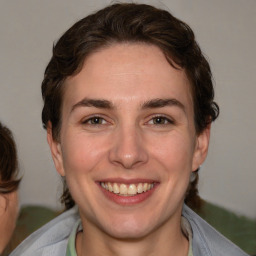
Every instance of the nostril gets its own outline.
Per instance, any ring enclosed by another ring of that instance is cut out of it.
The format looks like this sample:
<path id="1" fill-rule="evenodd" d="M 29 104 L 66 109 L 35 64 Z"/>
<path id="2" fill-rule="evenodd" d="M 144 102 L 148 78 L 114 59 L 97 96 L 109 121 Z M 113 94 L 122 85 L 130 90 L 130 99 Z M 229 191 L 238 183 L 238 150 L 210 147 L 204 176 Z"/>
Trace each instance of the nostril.
<path id="1" fill-rule="evenodd" d="M 138 145 L 134 146 L 134 144 L 131 148 L 131 145 L 125 144 L 127 145 L 123 144 L 112 148 L 110 151 L 109 159 L 113 164 L 117 164 L 122 165 L 124 169 L 129 169 L 133 168 L 138 165 L 147 162 L 147 158 L 148 160 L 146 149 Z"/>

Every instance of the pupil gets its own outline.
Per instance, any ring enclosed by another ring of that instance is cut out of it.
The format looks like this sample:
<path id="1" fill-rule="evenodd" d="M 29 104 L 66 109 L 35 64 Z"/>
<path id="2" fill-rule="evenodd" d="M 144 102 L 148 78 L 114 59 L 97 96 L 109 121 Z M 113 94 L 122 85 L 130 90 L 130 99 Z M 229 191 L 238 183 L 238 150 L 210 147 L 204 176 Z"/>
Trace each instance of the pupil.
<path id="1" fill-rule="evenodd" d="M 95 118 L 91 121 L 95 124 L 99 124 L 100 122 L 100 118 Z"/>
<path id="2" fill-rule="evenodd" d="M 155 123 L 159 124 L 163 123 L 163 119 L 161 118 L 156 118 L 155 121 Z"/>

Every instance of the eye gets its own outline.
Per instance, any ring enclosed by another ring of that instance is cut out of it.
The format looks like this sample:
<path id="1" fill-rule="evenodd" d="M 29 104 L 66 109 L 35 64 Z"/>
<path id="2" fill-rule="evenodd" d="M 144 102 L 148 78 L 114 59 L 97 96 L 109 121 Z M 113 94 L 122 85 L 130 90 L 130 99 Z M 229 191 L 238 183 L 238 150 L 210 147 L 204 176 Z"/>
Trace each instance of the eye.
<path id="1" fill-rule="evenodd" d="M 83 121 L 83 124 L 96 125 L 102 125 L 107 123 L 107 121 L 103 118 L 98 116 L 94 116 L 94 117 L 89 118 Z"/>
<path id="2" fill-rule="evenodd" d="M 174 122 L 170 119 L 164 116 L 155 116 L 157 117 L 153 117 L 148 123 L 152 125 L 164 125 L 173 124 Z"/>

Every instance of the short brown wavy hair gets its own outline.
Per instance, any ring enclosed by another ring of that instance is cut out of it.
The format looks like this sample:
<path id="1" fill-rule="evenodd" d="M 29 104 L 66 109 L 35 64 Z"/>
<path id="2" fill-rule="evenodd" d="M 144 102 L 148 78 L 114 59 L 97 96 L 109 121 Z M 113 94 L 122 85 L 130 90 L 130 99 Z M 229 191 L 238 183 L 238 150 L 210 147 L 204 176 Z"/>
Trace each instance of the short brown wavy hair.
<path id="1" fill-rule="evenodd" d="M 19 184 L 21 180 L 17 178 L 18 174 L 18 165 L 17 152 L 15 142 L 12 133 L 7 127 L 0 123 L 0 193 L 5 194 L 10 193 L 18 189 Z"/>
<path id="2" fill-rule="evenodd" d="M 202 53 L 195 39 L 194 33 L 187 24 L 176 18 L 167 11 L 159 9 L 149 5 L 144 4 L 124 3 L 120 3 L 111 5 L 97 12 L 82 19 L 73 25 L 70 29 L 66 31 L 53 48 L 53 55 L 45 71 L 45 75 L 42 84 L 42 93 L 44 104 L 42 115 L 42 119 L 45 129 L 51 121 L 53 138 L 58 141 L 61 127 L 61 111 L 63 91 L 63 83 L 68 77 L 73 76 L 80 71 L 86 58 L 91 54 L 100 49 L 116 43 L 144 43 L 157 46 L 165 55 L 169 63 L 174 67 L 184 69 L 191 84 L 195 116 L 194 116 L 196 132 L 199 134 L 213 121 L 217 118 L 219 111 L 218 105 L 213 101 L 214 97 L 214 93 L 211 70 L 208 62 Z M 198 175 L 190 185 L 185 201 L 192 207 L 198 195 L 197 187 Z M 67 209 L 72 207 L 75 203 L 70 194 L 64 179 L 64 189 L 62 197 L 62 201 L 65 205 Z"/>

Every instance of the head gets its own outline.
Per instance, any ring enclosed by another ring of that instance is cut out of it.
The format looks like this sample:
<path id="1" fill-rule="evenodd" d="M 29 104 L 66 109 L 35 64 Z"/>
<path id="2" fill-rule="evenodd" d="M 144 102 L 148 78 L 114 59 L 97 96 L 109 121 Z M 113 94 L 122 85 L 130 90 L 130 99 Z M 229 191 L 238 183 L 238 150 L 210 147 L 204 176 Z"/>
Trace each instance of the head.
<path id="1" fill-rule="evenodd" d="M 164 55 L 170 66 L 178 70 L 183 70 L 189 82 L 191 96 L 193 103 L 193 117 L 195 130 L 197 135 L 201 134 L 218 117 L 218 106 L 213 100 L 214 94 L 211 71 L 208 63 L 195 40 L 194 33 L 188 25 L 173 16 L 167 11 L 158 9 L 148 5 L 140 4 L 114 4 L 86 17 L 75 24 L 61 37 L 53 48 L 53 55 L 46 69 L 44 79 L 42 83 L 42 93 L 44 101 L 42 116 L 44 127 L 51 129 L 53 139 L 59 143 L 61 139 L 63 98 L 65 93 L 65 83 L 67 79 L 76 75 L 82 70 L 84 64 L 89 57 L 94 54 L 113 45 L 130 44 L 143 44 L 157 47 Z M 193 205 L 197 201 L 197 189 L 198 175 L 196 171 L 188 189 L 185 200 L 188 204 Z M 72 207 L 74 203 L 64 179 L 64 189 L 61 202 L 65 203 L 66 208 Z"/>
<path id="2" fill-rule="evenodd" d="M 0 252 L 2 252 L 9 240 L 14 229 L 16 221 L 18 210 L 17 191 L 20 181 L 17 177 L 18 173 L 18 164 L 16 148 L 14 140 L 11 131 L 0 123 L 0 208 L 0 233 L 6 236 L 1 236 L 0 243 Z"/>

